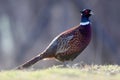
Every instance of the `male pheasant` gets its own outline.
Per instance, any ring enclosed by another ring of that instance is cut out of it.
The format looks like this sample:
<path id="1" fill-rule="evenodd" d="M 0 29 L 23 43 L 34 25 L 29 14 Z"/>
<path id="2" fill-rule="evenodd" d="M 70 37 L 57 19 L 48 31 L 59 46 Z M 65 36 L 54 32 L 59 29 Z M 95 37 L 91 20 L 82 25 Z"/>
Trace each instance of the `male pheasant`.
<path id="1" fill-rule="evenodd" d="M 89 43 L 91 39 L 91 26 L 89 18 L 92 14 L 92 11 L 89 9 L 85 9 L 79 12 L 81 12 L 81 20 L 80 24 L 63 32 L 53 39 L 53 40 L 45 50 L 40 54 L 39 54 L 35 57 L 29 61 L 28 61 L 25 63 L 17 67 L 17 69 L 22 69 L 27 68 L 31 66 L 40 60 L 47 58 L 54 58 L 58 60 L 63 62 L 67 61 L 71 61 L 75 59 L 87 46 Z"/>

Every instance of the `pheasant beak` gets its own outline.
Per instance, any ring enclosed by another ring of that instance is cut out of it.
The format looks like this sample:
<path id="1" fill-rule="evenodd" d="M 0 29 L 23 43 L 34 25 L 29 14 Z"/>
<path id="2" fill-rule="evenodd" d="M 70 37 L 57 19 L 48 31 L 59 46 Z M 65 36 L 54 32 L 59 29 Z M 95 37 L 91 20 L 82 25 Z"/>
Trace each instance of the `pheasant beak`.
<path id="1" fill-rule="evenodd" d="M 95 14 L 91 11 L 90 14 L 93 15 Z"/>

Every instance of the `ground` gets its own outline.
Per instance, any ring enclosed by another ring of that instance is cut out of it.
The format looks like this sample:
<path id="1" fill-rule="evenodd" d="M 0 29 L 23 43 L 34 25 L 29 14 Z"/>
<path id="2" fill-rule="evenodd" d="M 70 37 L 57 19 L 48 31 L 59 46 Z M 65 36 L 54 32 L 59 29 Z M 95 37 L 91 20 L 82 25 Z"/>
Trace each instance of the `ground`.
<path id="1" fill-rule="evenodd" d="M 27 69 L 29 70 L 13 70 L 1 71 L 0 74 L 0 80 L 120 80 L 120 66 L 116 65 L 87 65 L 81 66 L 82 65 L 78 66 L 72 66 L 64 68 L 57 66 L 55 66 L 51 68 L 39 70 Z"/>

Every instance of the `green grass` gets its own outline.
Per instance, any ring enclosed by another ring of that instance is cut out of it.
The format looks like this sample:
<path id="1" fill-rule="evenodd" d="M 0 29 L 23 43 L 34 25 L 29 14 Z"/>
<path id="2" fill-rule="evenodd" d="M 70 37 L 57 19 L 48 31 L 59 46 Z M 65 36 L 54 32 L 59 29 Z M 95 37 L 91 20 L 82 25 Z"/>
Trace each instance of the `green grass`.
<path id="1" fill-rule="evenodd" d="M 20 70 L 22 71 L 18 70 L 2 71 L 0 73 L 0 80 L 120 80 L 120 67 L 116 65 L 101 66 L 93 65 L 95 66 L 91 65 L 91 66 L 86 65 L 83 67 L 73 67 L 65 68 L 53 67 L 48 69 L 40 70 Z"/>

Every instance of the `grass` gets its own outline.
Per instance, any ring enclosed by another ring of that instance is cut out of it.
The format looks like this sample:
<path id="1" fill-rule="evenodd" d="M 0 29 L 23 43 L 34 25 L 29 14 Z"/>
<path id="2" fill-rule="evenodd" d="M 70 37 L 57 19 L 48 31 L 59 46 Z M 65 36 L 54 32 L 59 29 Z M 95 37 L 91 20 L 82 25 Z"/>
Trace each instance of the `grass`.
<path id="1" fill-rule="evenodd" d="M 2 71 L 0 73 L 0 80 L 120 80 L 120 66 L 116 65 L 110 65 L 102 66 L 98 65 L 100 66 L 96 65 L 86 65 L 82 67 L 74 67 L 62 68 L 55 66 L 51 68 L 42 70 L 18 70 Z"/>

